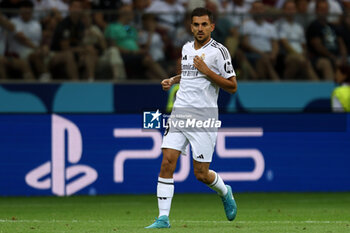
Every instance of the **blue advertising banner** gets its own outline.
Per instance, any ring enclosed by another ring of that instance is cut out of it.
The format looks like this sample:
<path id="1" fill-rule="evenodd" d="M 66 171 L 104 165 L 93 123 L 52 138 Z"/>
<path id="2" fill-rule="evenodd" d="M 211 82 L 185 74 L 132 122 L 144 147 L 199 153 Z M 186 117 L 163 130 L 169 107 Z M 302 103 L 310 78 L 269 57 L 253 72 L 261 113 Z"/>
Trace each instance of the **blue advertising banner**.
<path id="1" fill-rule="evenodd" d="M 138 113 L 144 109 L 152 109 L 157 108 L 164 109 L 168 108 L 169 100 L 174 99 L 174 95 L 177 91 L 163 91 L 159 83 L 153 84 L 146 83 L 140 84 L 87 83 L 71 83 L 70 82 L 57 84 L 0 84 L 0 113 L 94 113 Z M 284 111 L 289 112 L 331 112 L 330 98 L 335 85 L 333 82 L 239 82 L 239 87 L 237 91 L 234 95 L 221 91 L 218 99 L 218 105 L 221 111 L 230 113 L 235 112 L 280 112 Z M 176 85 L 172 87 L 176 89 Z M 298 90 L 297 95 L 295 90 Z"/>
<path id="2" fill-rule="evenodd" d="M 16 114 L 0 115 L 0 195 L 56 195 L 61 196 L 79 194 L 92 194 L 155 193 L 161 158 L 162 129 L 143 129 L 143 114 L 31 114 Z M 227 183 L 231 184 L 235 192 L 256 191 L 350 191 L 350 126 L 350 114 L 313 113 L 271 114 L 262 113 L 248 114 L 241 114 L 221 114 L 222 127 L 219 131 L 211 168 L 217 171 Z M 180 157 L 174 177 L 176 183 L 175 188 L 176 192 L 211 192 L 209 188 L 197 181 L 192 173 L 192 159 L 189 155 Z"/>

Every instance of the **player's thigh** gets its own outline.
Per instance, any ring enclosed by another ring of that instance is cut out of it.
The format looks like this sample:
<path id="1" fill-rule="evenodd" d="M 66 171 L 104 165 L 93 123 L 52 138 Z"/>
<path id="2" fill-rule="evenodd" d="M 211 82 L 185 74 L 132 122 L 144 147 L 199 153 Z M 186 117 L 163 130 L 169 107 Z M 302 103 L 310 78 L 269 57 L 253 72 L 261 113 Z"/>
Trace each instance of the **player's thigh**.
<path id="1" fill-rule="evenodd" d="M 163 140 L 161 147 L 163 149 L 167 148 L 175 150 L 182 152 L 182 154 L 186 154 L 186 148 L 189 142 L 184 133 L 180 132 L 175 132 L 169 131 L 164 135 Z"/>
<path id="2" fill-rule="evenodd" d="M 192 154 L 193 160 L 197 161 L 201 163 L 210 163 L 212 160 L 212 158 L 216 142 L 217 134 L 217 132 L 186 132 L 186 135 L 191 145 L 192 150 Z"/>
<path id="3" fill-rule="evenodd" d="M 176 166 L 177 161 L 181 153 L 181 151 L 175 149 L 167 148 L 162 148 L 163 158 L 163 162 L 162 160 L 163 165 L 165 163 L 170 164 L 174 166 Z"/>
<path id="4" fill-rule="evenodd" d="M 182 152 L 184 154 L 186 150 L 186 146 L 188 145 L 188 141 L 184 134 L 181 132 L 167 132 L 163 138 L 163 142 L 161 147 L 162 149 L 163 154 L 163 158 L 161 168 L 161 172 L 165 170 L 166 171 L 171 171 L 175 170 L 178 158 Z"/>
<path id="5" fill-rule="evenodd" d="M 181 153 L 181 151 L 169 148 L 162 148 L 163 156 L 162 162 L 161 165 L 160 173 L 159 175 L 164 178 L 172 178 L 172 176 L 176 168 L 177 162 L 178 159 Z"/>

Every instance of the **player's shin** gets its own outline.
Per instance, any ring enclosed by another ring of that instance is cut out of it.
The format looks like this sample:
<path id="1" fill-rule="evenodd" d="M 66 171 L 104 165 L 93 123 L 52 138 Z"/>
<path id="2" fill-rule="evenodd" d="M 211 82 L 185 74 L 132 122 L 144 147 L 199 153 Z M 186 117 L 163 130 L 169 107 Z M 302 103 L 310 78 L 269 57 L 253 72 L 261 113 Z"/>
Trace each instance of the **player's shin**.
<path id="1" fill-rule="evenodd" d="M 174 182 L 173 178 L 163 178 L 159 177 L 158 180 L 157 191 L 158 203 L 159 213 L 159 217 L 164 215 L 169 216 L 169 212 L 170 212 L 172 198 L 174 194 Z"/>
<path id="2" fill-rule="evenodd" d="M 215 171 L 211 170 L 208 172 L 215 173 L 215 177 L 214 181 L 210 184 L 207 186 L 209 187 L 215 191 L 221 196 L 225 196 L 227 193 L 227 188 L 224 183 L 222 179 Z"/>

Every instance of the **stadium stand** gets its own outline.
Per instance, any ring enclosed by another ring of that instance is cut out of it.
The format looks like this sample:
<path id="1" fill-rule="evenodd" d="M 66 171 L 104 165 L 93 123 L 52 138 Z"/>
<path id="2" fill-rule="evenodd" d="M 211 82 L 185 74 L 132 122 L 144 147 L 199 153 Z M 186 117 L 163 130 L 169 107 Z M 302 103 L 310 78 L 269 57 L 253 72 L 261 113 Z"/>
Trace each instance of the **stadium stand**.
<path id="1" fill-rule="evenodd" d="M 349 63 L 349 13 L 349 1 L 319 0 L 280 0 L 276 1 L 208 0 L 198 1 L 174 0 L 154 1 L 126 0 L 120 1 L 58 0 L 54 1 L 26 0 L 12 0 L 10 1 L 0 1 L 1 10 L 0 31 L 0 75 L 2 81 L 21 81 L 42 82 L 66 80 L 94 81 L 99 80 L 126 81 L 131 80 L 159 80 L 179 72 L 178 63 L 181 46 L 191 37 L 189 25 L 186 20 L 186 12 L 196 6 L 205 6 L 215 11 L 217 28 L 213 36 L 216 40 L 224 44 L 229 50 L 239 77 L 244 80 L 333 80 L 338 67 Z M 129 17 L 128 22 L 119 25 L 132 40 L 126 43 L 127 47 L 133 42 L 137 52 L 126 53 L 124 45 L 119 44 L 121 38 L 113 38 L 112 29 L 124 14 Z M 256 35 L 248 47 L 246 38 L 249 31 L 256 33 L 259 24 L 252 24 L 259 17 L 263 23 L 260 31 L 267 32 L 267 28 L 273 32 L 268 34 L 273 37 L 273 47 L 259 45 L 260 41 Z M 317 36 L 315 32 L 320 26 L 318 22 L 322 15 L 326 15 L 329 33 L 320 38 L 323 45 L 321 53 L 311 41 Z M 31 6 L 33 11 L 25 28 L 35 27 L 38 32 L 30 34 L 23 29 L 22 14 L 26 4 Z M 254 55 L 250 49 L 256 47 L 266 50 L 263 56 Z M 287 28 L 287 19 L 295 23 Z M 291 14 L 284 6 L 293 7 Z M 128 14 L 121 13 L 126 9 L 130 10 Z M 319 10 L 320 3 L 325 8 Z M 255 4 L 261 9 L 256 10 Z"/>

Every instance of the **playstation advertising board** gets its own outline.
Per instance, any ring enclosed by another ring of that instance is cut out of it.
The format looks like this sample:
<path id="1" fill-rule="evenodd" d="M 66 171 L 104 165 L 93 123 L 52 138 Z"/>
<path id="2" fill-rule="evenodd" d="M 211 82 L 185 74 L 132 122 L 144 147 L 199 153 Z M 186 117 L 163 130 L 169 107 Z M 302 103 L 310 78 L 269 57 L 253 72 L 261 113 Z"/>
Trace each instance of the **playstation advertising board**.
<path id="1" fill-rule="evenodd" d="M 147 113 L 133 114 L 4 114 L 0 116 L 0 195 L 51 195 L 64 196 L 80 194 L 122 194 L 155 193 L 161 158 L 161 149 L 162 137 L 165 131 L 159 109 Z M 235 192 L 261 191 L 350 191 L 350 175 L 348 167 L 350 163 L 350 129 L 350 118 L 349 114 L 309 113 L 282 114 L 278 113 L 253 113 L 219 114 L 220 125 L 216 146 L 211 167 L 218 172 L 227 183 L 231 184 Z M 193 175 L 191 147 L 187 147 L 187 156 L 181 156 L 174 176 L 176 192 L 212 192 L 209 188 L 200 184 Z"/>

